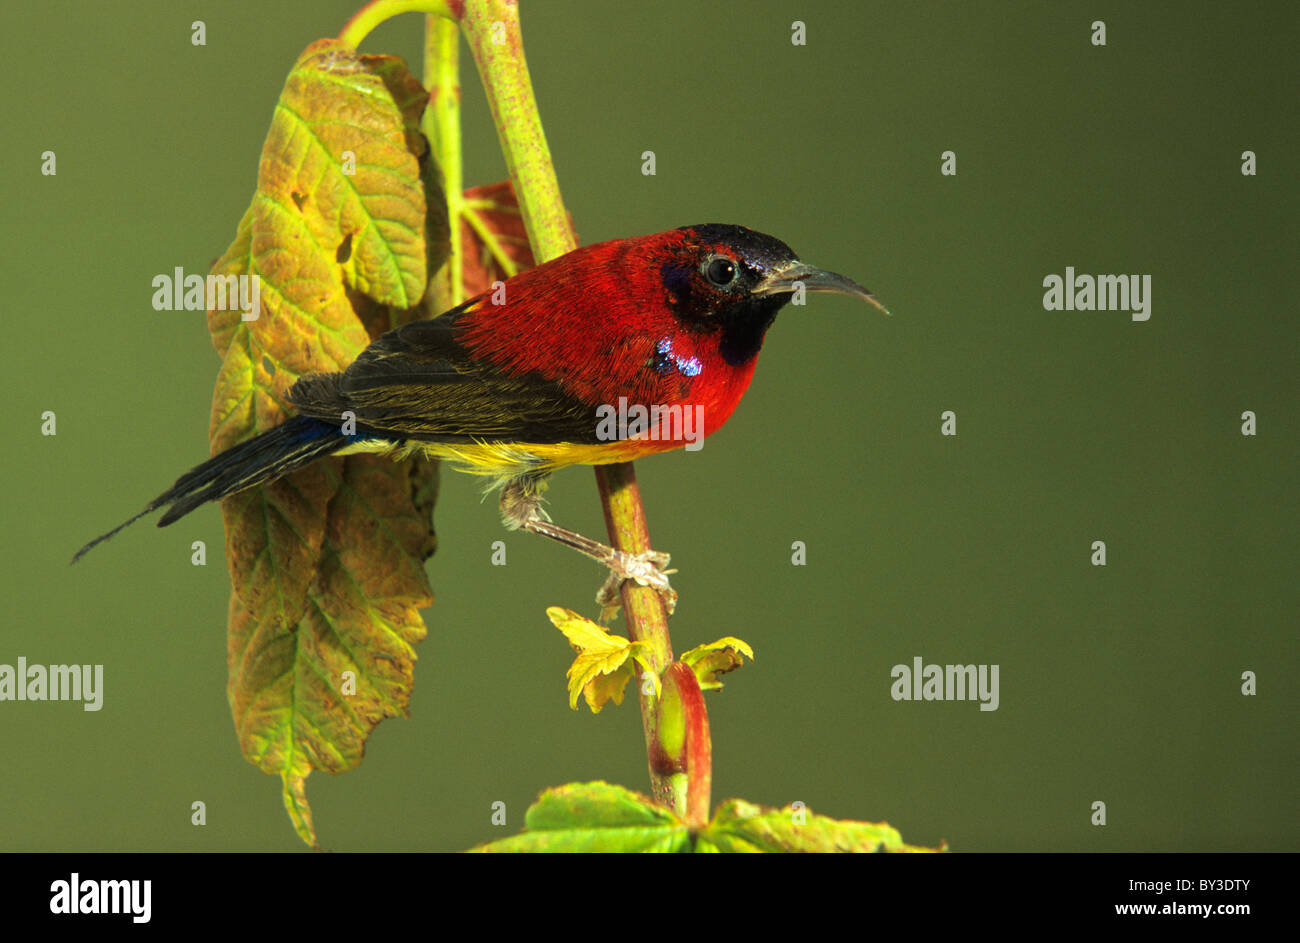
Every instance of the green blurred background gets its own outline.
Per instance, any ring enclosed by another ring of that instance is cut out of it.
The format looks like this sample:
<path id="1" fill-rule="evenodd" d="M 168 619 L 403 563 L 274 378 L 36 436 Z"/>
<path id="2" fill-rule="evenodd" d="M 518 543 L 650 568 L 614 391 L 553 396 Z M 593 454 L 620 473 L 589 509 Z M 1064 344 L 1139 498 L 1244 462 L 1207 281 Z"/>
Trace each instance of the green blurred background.
<path id="1" fill-rule="evenodd" d="M 523 28 L 537 96 L 568 206 L 587 243 L 707 221 L 738 222 L 782 237 L 807 260 L 869 284 L 894 310 L 890 319 L 853 300 L 819 295 L 777 319 L 744 406 L 700 452 L 660 455 L 637 465 L 655 544 L 672 552 L 682 602 L 671 627 L 678 652 L 725 634 L 749 640 L 758 656 L 711 699 L 715 795 L 894 824 L 912 842 L 972 850 L 1284 850 L 1297 842 L 1297 493 L 1295 5 L 772 2 L 523 2 Z M 310 40 L 338 33 L 353 4 L 245 2 L 202 5 L 50 3 L 16 6 L 7 13 L 4 249 L 9 318 L 5 388 L 12 429 L 3 465 L 5 597 L 0 662 L 104 663 L 106 706 L 92 714 L 71 703 L 0 703 L 0 850 L 303 850 L 282 809 L 278 784 L 241 758 L 225 697 L 226 575 L 220 511 L 211 505 L 164 532 L 141 523 L 70 569 L 69 555 L 203 459 L 215 358 L 200 313 L 153 311 L 151 278 L 179 266 L 200 272 L 226 248 L 253 189 L 260 147 L 286 72 Z M 526 805 L 547 785 L 599 778 L 646 790 L 645 754 L 636 707 L 570 711 L 563 677 L 572 652 L 543 614 L 554 603 L 593 613 L 599 569 L 541 539 L 504 534 L 474 479 L 446 473 L 436 516 L 440 542 L 410 718 L 380 725 L 359 770 L 307 781 L 321 842 L 333 850 L 455 850 L 520 829 Z M 926 662 L 1000 664 L 1000 706 L 892 701 L 890 668 L 920 655 Z M 1152 274 L 1153 316 L 1042 310 L 1044 275 L 1084 272 Z M 485 100 L 463 53 L 466 185 L 505 176 Z M 556 520 L 596 536 L 604 529 L 590 470 L 557 475 L 550 505 Z M 406 15 L 379 28 L 362 49 L 419 59 L 421 18 Z M 490 566 L 491 542 L 507 540 L 509 566 Z M 1091 541 L 1107 541 L 1108 566 L 1090 566 Z M 209 566 L 190 565 L 194 539 L 208 541 Z M 492 802 L 507 803 L 508 829 L 489 825 Z M 191 46 L 190 22 L 207 21 L 207 47 Z M 57 177 L 39 175 L 43 150 L 57 151 Z M 957 413 L 958 436 L 940 436 L 941 411 Z M 1242 411 L 1258 413 L 1259 435 L 1240 435 Z M 1257 152 L 1258 176 L 1240 174 L 1241 151 Z M 940 154 L 956 151 L 958 176 L 940 175 Z M 1239 693 L 1245 670 L 1259 673 L 1258 696 Z M 39 435 L 44 410 L 57 413 L 57 437 Z M 189 825 L 193 801 L 207 803 L 208 825 Z M 807 566 L 791 566 L 792 541 L 807 542 Z M 807 46 L 791 45 L 791 21 L 807 23 Z M 1091 44 L 1091 21 L 1106 21 L 1107 46 Z M 1108 825 L 1090 825 L 1092 802 L 1107 803 Z M 656 151 L 657 175 L 641 175 L 642 151 Z"/>

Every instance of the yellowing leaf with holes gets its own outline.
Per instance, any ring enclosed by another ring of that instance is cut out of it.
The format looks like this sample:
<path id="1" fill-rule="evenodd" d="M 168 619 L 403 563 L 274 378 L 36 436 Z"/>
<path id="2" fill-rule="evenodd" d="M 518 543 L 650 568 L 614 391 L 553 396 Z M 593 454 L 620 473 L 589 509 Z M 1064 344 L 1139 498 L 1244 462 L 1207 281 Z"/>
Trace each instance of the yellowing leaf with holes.
<path id="1" fill-rule="evenodd" d="M 425 314 L 421 306 L 430 270 L 446 261 L 446 208 L 419 123 L 427 96 L 399 58 L 362 55 L 331 39 L 305 49 L 286 81 L 263 148 L 255 194 L 229 249 L 214 265 L 212 275 L 257 278 L 261 308 L 252 320 L 237 309 L 208 311 L 209 330 L 222 361 L 214 395 L 209 437 L 214 455 L 289 418 L 286 391 L 303 374 L 343 371 L 380 332 Z M 282 779 L 286 809 L 304 842 L 317 843 L 303 783 L 313 769 L 341 772 L 360 763 L 369 731 L 383 719 L 407 713 L 417 644 L 427 631 L 418 610 L 433 603 L 422 562 L 434 551 L 431 511 L 436 489 L 436 466 L 420 459 L 395 463 L 381 456 L 324 459 L 271 484 L 231 496 L 222 502 L 232 586 L 228 636 L 228 694 L 243 753 L 259 768 Z"/>
<path id="2" fill-rule="evenodd" d="M 754 658 L 752 649 L 745 641 L 732 637 L 725 637 L 714 642 L 699 646 L 683 654 L 679 660 L 691 667 L 695 674 L 701 690 L 716 690 L 723 686 L 718 677 L 742 666 L 744 657 Z"/>
<path id="3" fill-rule="evenodd" d="M 546 613 L 553 623 L 567 638 L 579 654 L 567 672 L 571 708 L 576 709 L 579 695 L 583 693 L 592 712 L 597 714 L 608 700 L 620 705 L 627 682 L 635 677 L 635 665 L 639 664 L 653 676 L 657 694 L 659 690 L 659 679 L 651 667 L 651 650 L 648 645 L 611 634 L 602 626 L 572 611 L 558 607 L 549 607 Z"/>

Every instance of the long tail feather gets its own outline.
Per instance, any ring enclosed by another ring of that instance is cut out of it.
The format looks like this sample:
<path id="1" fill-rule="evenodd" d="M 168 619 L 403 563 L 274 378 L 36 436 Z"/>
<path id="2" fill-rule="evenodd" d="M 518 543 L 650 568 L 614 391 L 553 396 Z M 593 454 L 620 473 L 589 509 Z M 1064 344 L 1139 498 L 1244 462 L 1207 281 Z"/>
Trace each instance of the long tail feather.
<path id="1" fill-rule="evenodd" d="M 169 525 L 201 505 L 276 479 L 340 449 L 349 441 L 336 426 L 321 420 L 299 416 L 217 455 L 178 478 L 172 487 L 149 503 L 141 512 L 85 545 L 73 557 L 73 564 L 96 545 L 108 539 L 140 518 L 162 507 L 170 506 L 157 523 L 161 527 Z"/>

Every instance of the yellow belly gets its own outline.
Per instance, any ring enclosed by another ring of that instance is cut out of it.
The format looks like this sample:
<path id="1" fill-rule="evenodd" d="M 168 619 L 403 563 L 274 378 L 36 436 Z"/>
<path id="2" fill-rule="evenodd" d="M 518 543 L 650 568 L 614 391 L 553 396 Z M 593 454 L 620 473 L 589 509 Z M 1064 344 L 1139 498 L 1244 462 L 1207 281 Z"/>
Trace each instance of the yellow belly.
<path id="1" fill-rule="evenodd" d="M 477 442 L 456 444 L 410 441 L 398 446 L 380 440 L 364 440 L 339 451 L 335 455 L 364 454 L 389 454 L 396 460 L 420 454 L 450 462 L 457 471 L 494 478 L 491 488 L 523 475 L 544 475 L 561 468 L 573 465 L 595 465 L 629 461 L 664 450 L 680 447 L 680 443 L 649 440 L 627 440 L 597 444 L 554 443 L 550 444 Z"/>

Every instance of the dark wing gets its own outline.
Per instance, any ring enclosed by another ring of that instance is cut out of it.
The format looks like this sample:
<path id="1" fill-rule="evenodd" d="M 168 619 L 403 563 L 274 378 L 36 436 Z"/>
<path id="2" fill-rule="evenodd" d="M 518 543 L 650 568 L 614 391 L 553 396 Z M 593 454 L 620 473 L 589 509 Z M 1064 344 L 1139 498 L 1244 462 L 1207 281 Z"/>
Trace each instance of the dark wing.
<path id="1" fill-rule="evenodd" d="M 355 412 L 359 434 L 376 433 L 387 438 L 454 443 L 490 441 L 546 444 L 560 442 L 595 443 L 597 426 L 596 407 L 570 396 L 558 383 L 533 374 L 505 375 L 488 363 L 474 360 L 455 337 L 457 319 L 471 309 L 472 301 L 431 320 L 410 323 L 378 337 L 342 374 L 304 376 L 290 390 L 289 399 L 302 414 L 340 423 L 343 411 Z"/>

